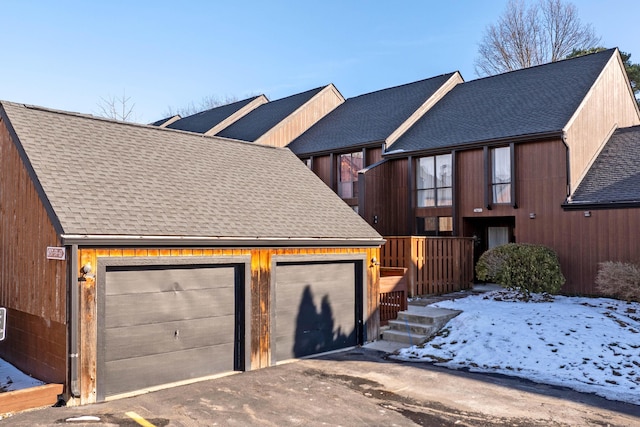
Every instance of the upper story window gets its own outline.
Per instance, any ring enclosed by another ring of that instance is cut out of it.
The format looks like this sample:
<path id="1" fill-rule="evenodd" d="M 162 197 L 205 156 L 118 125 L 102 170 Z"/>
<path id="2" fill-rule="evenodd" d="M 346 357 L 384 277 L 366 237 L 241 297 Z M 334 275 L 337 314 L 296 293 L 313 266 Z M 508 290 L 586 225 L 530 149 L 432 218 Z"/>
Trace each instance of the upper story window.
<path id="1" fill-rule="evenodd" d="M 339 196 L 345 199 L 348 198 L 356 198 L 358 195 L 358 187 L 357 183 L 358 179 L 358 171 L 363 168 L 363 152 L 353 152 L 355 153 L 341 154 L 338 160 L 339 165 L 338 188 L 338 192 Z"/>
<path id="2" fill-rule="evenodd" d="M 312 169 L 312 159 L 310 158 L 303 160 L 306 166 L 310 169 Z"/>
<path id="3" fill-rule="evenodd" d="M 417 159 L 417 180 L 416 184 L 417 194 L 417 207 L 452 206 L 452 154 L 445 154 L 443 155 L 424 157 Z"/>
<path id="4" fill-rule="evenodd" d="M 491 176 L 492 202 L 497 204 L 504 203 L 511 203 L 511 188 L 512 178 L 511 173 L 512 169 L 511 160 L 511 151 L 510 147 L 491 148 L 491 164 L 492 172 Z"/>

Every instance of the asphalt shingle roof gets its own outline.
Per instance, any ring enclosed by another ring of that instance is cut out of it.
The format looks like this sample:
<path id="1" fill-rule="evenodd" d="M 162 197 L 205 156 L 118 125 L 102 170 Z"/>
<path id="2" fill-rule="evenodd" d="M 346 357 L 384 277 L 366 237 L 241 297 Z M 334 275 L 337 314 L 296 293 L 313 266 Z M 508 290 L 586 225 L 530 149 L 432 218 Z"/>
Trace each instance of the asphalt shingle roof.
<path id="1" fill-rule="evenodd" d="M 365 144 L 384 141 L 388 137 L 406 120 L 455 73 L 451 73 L 350 98 L 324 117 L 299 137 L 290 143 L 287 147 L 299 156 L 314 153 L 338 150 Z"/>
<path id="2" fill-rule="evenodd" d="M 624 202 L 640 202 L 640 126 L 617 129 L 604 147 L 574 193 L 571 203 L 601 203 Z"/>
<path id="3" fill-rule="evenodd" d="M 261 105 L 215 135 L 218 136 L 251 142 L 255 141 L 279 123 L 321 91 L 325 87 L 320 87 L 284 98 L 266 103 Z"/>
<path id="4" fill-rule="evenodd" d="M 472 143 L 560 131 L 564 128 L 614 53 L 614 48 L 598 53 L 519 70 L 459 84 L 449 92 L 390 147 L 389 151 L 402 150 L 408 152 L 453 147 Z"/>
<path id="5" fill-rule="evenodd" d="M 316 176 L 289 150 L 233 141 L 142 125 L 137 125 L 1 101 L 0 110 L 14 130 L 65 234 L 157 236 L 287 239 L 362 239 L 379 241 L 381 237 Z"/>
<path id="6" fill-rule="evenodd" d="M 167 128 L 188 131 L 198 133 L 205 133 L 224 120 L 257 98 L 259 96 L 255 96 L 250 98 L 200 112 L 183 118 L 167 126 Z"/>

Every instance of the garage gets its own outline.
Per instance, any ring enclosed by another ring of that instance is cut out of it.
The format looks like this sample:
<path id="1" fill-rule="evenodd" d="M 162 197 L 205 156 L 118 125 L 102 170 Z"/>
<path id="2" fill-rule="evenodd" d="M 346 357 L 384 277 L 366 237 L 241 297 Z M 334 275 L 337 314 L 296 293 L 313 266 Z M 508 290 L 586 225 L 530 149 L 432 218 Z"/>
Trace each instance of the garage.
<path id="1" fill-rule="evenodd" d="M 296 358 L 357 345 L 363 343 L 362 318 L 363 286 L 362 261 L 350 260 L 329 260 L 325 261 L 309 262 L 281 261 L 276 263 L 275 272 L 275 331 L 273 339 L 275 362 Z"/>
<path id="2" fill-rule="evenodd" d="M 120 265 L 102 265 L 105 273 L 99 296 L 98 347 L 98 399 L 103 400 L 112 396 L 161 385 L 244 369 L 244 327 L 243 266 L 231 264 L 189 264 L 145 265 Z M 135 258 L 124 261 L 135 264 Z"/>

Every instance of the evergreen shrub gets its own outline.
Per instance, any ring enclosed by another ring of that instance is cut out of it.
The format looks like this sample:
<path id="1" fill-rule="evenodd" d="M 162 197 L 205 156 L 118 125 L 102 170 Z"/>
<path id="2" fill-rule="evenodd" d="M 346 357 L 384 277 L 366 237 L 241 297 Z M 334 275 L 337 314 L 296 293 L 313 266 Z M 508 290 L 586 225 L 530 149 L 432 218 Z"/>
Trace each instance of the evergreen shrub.
<path id="1" fill-rule="evenodd" d="M 542 245 L 520 243 L 508 243 L 491 249 L 482 254 L 476 266 L 476 275 L 480 280 L 493 282 L 508 289 L 518 290 L 527 294 L 534 293 L 542 293 L 557 294 L 565 282 L 565 278 L 562 274 L 557 254 L 551 249 Z"/>

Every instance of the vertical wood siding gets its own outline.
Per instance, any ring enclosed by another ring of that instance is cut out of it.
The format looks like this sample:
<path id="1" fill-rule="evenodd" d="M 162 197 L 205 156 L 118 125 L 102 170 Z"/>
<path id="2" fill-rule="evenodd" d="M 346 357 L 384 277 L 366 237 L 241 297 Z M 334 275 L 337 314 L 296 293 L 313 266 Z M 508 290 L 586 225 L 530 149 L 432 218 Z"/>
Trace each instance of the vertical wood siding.
<path id="1" fill-rule="evenodd" d="M 626 127 L 640 124 L 634 97 L 630 93 L 629 84 L 623 70 L 616 55 L 605 68 L 589 94 L 566 130 L 566 141 L 570 148 L 571 175 L 570 180 L 572 191 L 576 189 L 577 185 L 591 163 L 602 148 L 612 130 L 616 127 Z"/>
<path id="2" fill-rule="evenodd" d="M 270 293 L 271 285 L 271 260 L 272 256 L 291 255 L 348 254 L 364 254 L 368 264 L 372 258 L 380 259 L 380 250 L 376 248 L 297 248 L 275 249 L 244 249 L 176 248 L 171 249 L 161 248 L 80 248 L 77 269 L 87 262 L 97 267 L 99 257 L 177 257 L 200 256 L 206 257 L 225 256 L 251 257 L 251 271 L 245 273 L 251 276 L 251 297 L 250 318 L 245 320 L 251 323 L 251 340 L 250 345 L 251 360 L 247 362 L 246 369 L 256 369 L 269 366 L 271 362 L 270 336 L 272 327 L 270 320 L 272 297 Z M 80 346 L 82 350 L 80 383 L 81 393 L 81 404 L 96 402 L 95 389 L 97 350 L 97 323 L 96 278 L 91 278 L 84 282 L 80 282 L 81 290 L 80 319 L 81 325 Z M 378 310 L 379 288 L 379 266 L 372 263 L 367 266 L 367 274 L 364 285 L 367 293 L 367 304 L 363 319 L 367 325 L 366 335 L 371 339 L 379 336 L 379 315 Z"/>
<path id="3" fill-rule="evenodd" d="M 278 147 L 284 147 L 307 130 L 323 117 L 334 109 L 344 101 L 342 97 L 332 85 L 326 87 L 305 104 L 297 110 L 286 119 L 257 140 L 255 142 L 260 144 Z"/>
<path id="4" fill-rule="evenodd" d="M 361 214 L 365 220 L 381 234 L 385 236 L 410 235 L 413 230 L 412 224 L 407 224 L 410 202 L 410 197 L 408 185 L 408 159 L 402 159 L 383 162 L 360 175 L 359 179 L 365 179 L 364 209 Z M 374 221 L 374 216 L 377 216 L 377 225 Z"/>
<path id="5" fill-rule="evenodd" d="M 6 339 L 0 343 L 0 356 L 17 367 L 44 381 L 51 382 L 64 382 L 66 373 L 66 277 L 67 261 L 46 260 L 46 246 L 59 246 L 57 235 L 37 192 L 4 123 L 0 121 L 0 306 L 8 308 Z"/>

